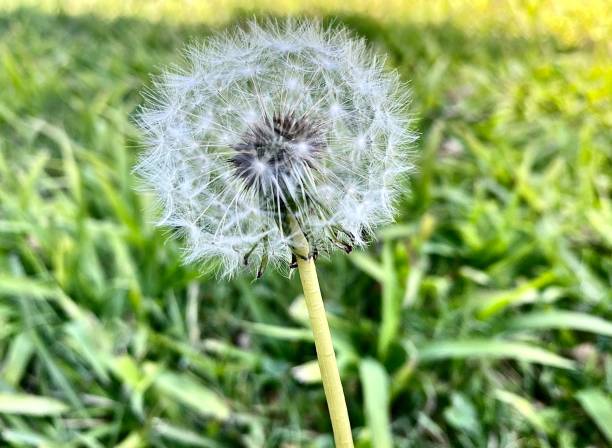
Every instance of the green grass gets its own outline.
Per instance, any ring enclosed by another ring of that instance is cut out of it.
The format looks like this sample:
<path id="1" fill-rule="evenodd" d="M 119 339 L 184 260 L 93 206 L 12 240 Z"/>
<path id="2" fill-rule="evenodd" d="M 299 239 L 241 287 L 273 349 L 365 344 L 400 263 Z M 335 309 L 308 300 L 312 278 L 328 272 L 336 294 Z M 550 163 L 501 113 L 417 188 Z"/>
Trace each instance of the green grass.
<path id="1" fill-rule="evenodd" d="M 397 224 L 381 230 L 379 240 L 367 251 L 320 261 L 320 273 L 358 446 L 375 448 L 444 446 L 603 447 L 612 443 L 609 417 L 612 413 L 612 199 L 612 68 L 607 34 L 611 9 L 594 0 L 583 3 L 560 2 L 580 19 L 570 23 L 528 2 L 482 6 L 479 17 L 471 16 L 468 2 L 426 10 L 425 1 L 397 11 L 397 16 L 365 15 L 363 1 L 334 19 L 368 38 L 411 83 L 420 138 L 417 148 L 419 168 L 403 200 Z M 88 10 L 66 1 L 65 13 L 54 13 L 58 1 L 21 9 L 13 0 L 0 16 L 0 445 L 59 447 L 331 447 L 333 441 L 297 281 L 268 272 L 260 282 L 242 277 L 228 283 L 199 276 L 199 267 L 181 264 L 180 244 L 152 225 L 151 199 L 135 192 L 131 170 L 140 142 L 130 117 L 141 100 L 138 93 L 162 65 L 176 61 L 185 42 L 203 37 L 225 23 L 201 8 L 188 15 L 173 1 L 156 2 L 169 17 L 152 22 L 151 11 L 126 13 L 123 2 L 104 0 Z M 273 2 L 272 11 L 297 9 L 293 2 Z M 320 9 L 330 21 L 339 1 Z M 125 16 L 112 18 L 113 6 Z"/>

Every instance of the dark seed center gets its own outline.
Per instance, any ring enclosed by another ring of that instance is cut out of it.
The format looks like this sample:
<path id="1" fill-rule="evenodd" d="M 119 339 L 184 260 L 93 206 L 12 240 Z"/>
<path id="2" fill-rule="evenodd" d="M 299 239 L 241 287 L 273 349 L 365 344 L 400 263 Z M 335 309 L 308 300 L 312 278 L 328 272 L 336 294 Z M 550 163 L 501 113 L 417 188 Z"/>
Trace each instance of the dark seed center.
<path id="1" fill-rule="evenodd" d="M 234 166 L 236 175 L 245 181 L 248 187 L 256 185 L 261 189 L 268 187 L 272 184 L 283 185 L 288 181 L 288 176 L 292 176 L 308 168 L 316 170 L 316 165 L 322 151 L 325 147 L 325 141 L 321 126 L 304 116 L 297 116 L 293 113 L 283 114 L 278 113 L 271 117 L 266 116 L 258 123 L 249 128 L 242 137 L 240 142 L 231 147 L 237 152 L 231 157 L 230 162 Z"/>

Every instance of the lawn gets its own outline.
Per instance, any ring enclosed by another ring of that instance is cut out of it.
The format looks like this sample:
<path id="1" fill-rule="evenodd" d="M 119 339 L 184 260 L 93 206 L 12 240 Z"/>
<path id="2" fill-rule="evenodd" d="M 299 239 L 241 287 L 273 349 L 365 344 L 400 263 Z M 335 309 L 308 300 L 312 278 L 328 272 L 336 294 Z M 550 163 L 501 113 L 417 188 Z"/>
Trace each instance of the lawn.
<path id="1" fill-rule="evenodd" d="M 368 250 L 322 258 L 318 264 L 357 447 L 603 447 L 612 444 L 612 61 L 612 8 L 607 1 L 353 1 L 258 1 L 256 10 L 245 1 L 196 2 L 172 0 L 26 1 L 5 0 L 0 3 L 0 445 L 10 447 L 332 447 L 332 437 L 299 282 L 270 271 L 259 281 L 244 275 L 227 282 L 202 274 L 202 267 L 181 262 L 181 243 L 151 224 L 155 215 L 152 198 L 137 191 L 132 168 L 141 145 L 133 118 L 151 76 L 168 63 L 180 63 L 184 45 L 253 15 L 314 14 L 333 24 L 344 24 L 388 56 L 388 67 L 398 69 L 413 91 L 413 115 L 420 138 L 415 146 L 418 169 L 406 189 L 396 224 L 385 227 Z"/>

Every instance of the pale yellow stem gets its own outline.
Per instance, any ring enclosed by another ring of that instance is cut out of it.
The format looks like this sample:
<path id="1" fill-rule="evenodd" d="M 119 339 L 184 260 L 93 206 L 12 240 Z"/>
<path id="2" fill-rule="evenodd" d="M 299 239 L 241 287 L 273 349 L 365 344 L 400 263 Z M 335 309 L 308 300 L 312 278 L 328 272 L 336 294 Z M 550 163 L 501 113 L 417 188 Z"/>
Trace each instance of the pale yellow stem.
<path id="1" fill-rule="evenodd" d="M 353 448 L 353 441 L 346 403 L 338 369 L 330 331 L 319 286 L 314 260 L 308 257 L 309 247 L 303 234 L 294 226 L 297 231 L 294 240 L 297 263 L 314 338 L 320 371 L 331 420 L 335 442 L 337 448 Z"/>

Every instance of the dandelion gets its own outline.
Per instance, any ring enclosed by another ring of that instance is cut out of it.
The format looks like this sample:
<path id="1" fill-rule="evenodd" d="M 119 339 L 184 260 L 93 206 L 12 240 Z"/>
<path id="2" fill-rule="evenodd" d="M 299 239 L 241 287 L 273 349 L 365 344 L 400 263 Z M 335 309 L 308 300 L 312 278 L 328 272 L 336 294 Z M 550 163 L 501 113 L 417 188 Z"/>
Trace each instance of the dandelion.
<path id="1" fill-rule="evenodd" d="M 367 243 L 376 227 L 393 219 L 395 203 L 403 185 L 402 178 L 411 170 L 408 148 L 414 137 L 409 128 L 407 92 L 395 72 L 384 71 L 384 59 L 373 53 L 362 40 L 340 27 L 326 28 L 316 22 L 287 20 L 283 22 L 249 23 L 246 27 L 223 33 L 185 51 L 185 66 L 171 68 L 158 77 L 138 118 L 146 146 L 136 170 L 155 193 L 163 213 L 157 224 L 173 228 L 185 237 L 185 261 L 204 261 L 223 276 L 231 276 L 244 267 L 252 269 L 259 278 L 268 266 L 298 267 L 311 317 L 323 380 L 332 419 L 337 446 L 352 446 L 348 417 L 314 267 L 316 255 L 338 249 L 348 252 Z"/>

